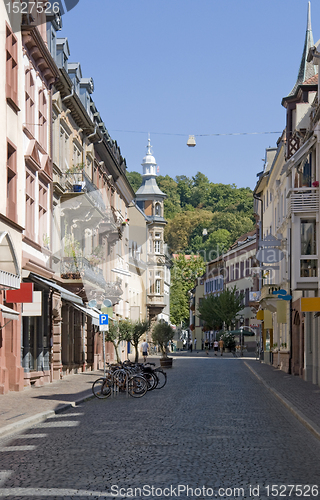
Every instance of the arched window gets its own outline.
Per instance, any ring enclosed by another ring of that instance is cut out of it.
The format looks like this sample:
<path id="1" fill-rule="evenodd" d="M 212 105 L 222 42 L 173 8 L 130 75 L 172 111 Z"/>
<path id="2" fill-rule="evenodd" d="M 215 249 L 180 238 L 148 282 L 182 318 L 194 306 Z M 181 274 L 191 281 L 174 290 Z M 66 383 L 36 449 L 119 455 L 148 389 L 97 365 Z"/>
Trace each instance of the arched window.
<path id="1" fill-rule="evenodd" d="M 155 206 L 155 214 L 156 216 L 160 216 L 161 214 L 161 208 L 160 203 L 156 203 Z"/>

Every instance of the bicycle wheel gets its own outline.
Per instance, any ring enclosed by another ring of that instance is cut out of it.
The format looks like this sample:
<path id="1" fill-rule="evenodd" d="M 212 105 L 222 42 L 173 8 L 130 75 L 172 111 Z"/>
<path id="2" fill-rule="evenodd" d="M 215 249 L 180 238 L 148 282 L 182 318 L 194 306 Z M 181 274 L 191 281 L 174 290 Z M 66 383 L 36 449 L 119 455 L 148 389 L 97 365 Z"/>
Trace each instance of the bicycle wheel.
<path id="1" fill-rule="evenodd" d="M 149 391 L 155 389 L 158 383 L 158 379 L 157 375 L 153 372 L 146 372 L 148 373 L 143 373 L 143 377 L 146 379 L 147 383 L 147 390 Z"/>
<path id="2" fill-rule="evenodd" d="M 107 378 L 99 378 L 93 383 L 92 387 L 92 391 L 95 397 L 99 398 L 100 399 L 104 399 L 110 396 L 111 394 L 111 380 Z"/>
<path id="3" fill-rule="evenodd" d="M 156 387 L 154 388 L 159 389 L 160 389 L 164 387 L 166 385 L 167 379 L 167 373 L 160 369 L 156 369 L 155 371 L 158 379 L 158 383 Z"/>
<path id="4" fill-rule="evenodd" d="M 128 391 L 131 396 L 136 398 L 144 396 L 146 394 L 148 387 L 147 383 L 145 378 L 139 375 L 135 375 L 131 377 L 130 377 L 128 381 Z"/>

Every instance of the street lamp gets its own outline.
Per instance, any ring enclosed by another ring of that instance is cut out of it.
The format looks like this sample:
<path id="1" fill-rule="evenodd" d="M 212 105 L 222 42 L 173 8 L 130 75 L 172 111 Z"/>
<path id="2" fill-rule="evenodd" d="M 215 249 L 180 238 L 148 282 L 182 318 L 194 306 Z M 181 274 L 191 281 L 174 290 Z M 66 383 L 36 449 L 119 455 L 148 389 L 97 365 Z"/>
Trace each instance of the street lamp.
<path id="1" fill-rule="evenodd" d="M 243 356 L 243 352 L 244 336 L 243 330 L 244 318 L 242 314 L 239 319 L 241 333 L 240 336 L 240 350 L 241 356 Z"/>

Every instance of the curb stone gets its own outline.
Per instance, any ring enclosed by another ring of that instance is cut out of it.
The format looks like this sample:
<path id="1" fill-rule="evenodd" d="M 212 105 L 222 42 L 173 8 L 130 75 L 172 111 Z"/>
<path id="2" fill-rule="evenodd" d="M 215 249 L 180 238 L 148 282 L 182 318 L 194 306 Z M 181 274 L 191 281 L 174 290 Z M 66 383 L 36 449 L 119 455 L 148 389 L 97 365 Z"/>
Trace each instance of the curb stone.
<path id="1" fill-rule="evenodd" d="M 316 438 L 320 440 L 320 427 L 313 422 L 308 418 L 281 394 L 277 390 L 273 388 L 246 362 L 244 363 L 247 367 L 255 376 L 274 396 L 294 415 Z"/>

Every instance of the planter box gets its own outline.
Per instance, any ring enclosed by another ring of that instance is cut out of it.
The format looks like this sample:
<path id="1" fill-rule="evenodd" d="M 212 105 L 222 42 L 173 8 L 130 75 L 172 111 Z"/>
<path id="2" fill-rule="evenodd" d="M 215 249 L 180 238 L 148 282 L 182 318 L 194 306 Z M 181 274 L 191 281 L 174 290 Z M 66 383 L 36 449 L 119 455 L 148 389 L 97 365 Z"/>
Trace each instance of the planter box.
<path id="1" fill-rule="evenodd" d="M 169 358 L 160 358 L 160 366 L 163 368 L 172 368 L 172 365 L 173 359 L 168 357 Z"/>

